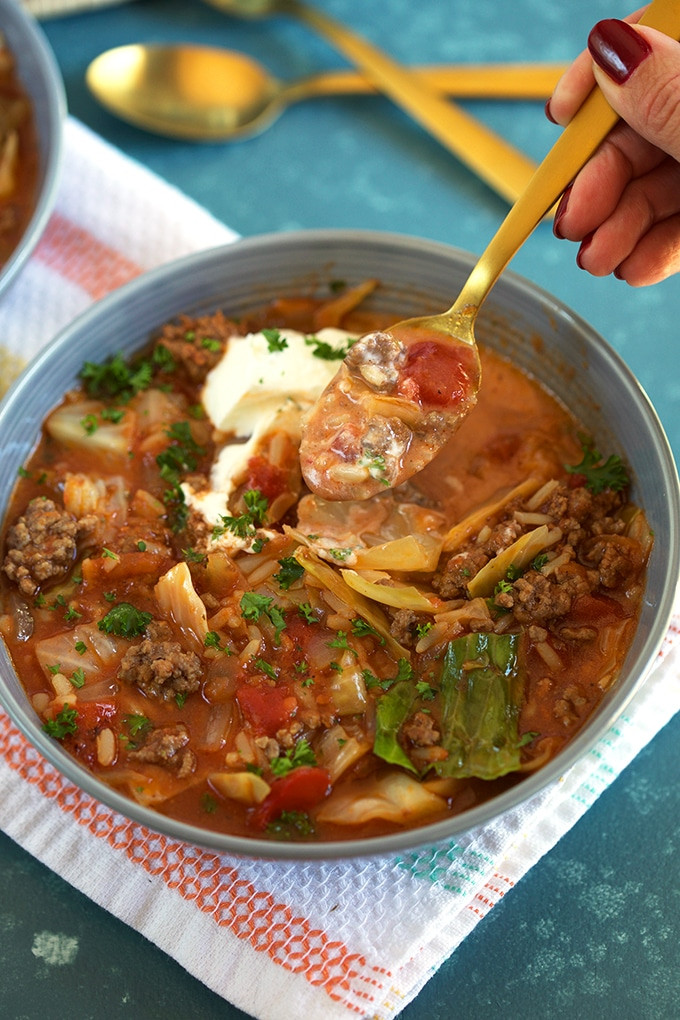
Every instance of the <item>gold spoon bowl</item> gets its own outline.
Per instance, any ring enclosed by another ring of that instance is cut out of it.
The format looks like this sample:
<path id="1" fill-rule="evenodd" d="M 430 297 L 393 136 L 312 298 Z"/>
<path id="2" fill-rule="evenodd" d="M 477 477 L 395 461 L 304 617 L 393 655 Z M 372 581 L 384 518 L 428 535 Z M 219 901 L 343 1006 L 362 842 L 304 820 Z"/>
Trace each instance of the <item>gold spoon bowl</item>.
<path id="1" fill-rule="evenodd" d="M 304 100 L 341 95 L 374 94 L 378 91 L 359 71 L 343 70 L 320 73 L 286 83 L 276 78 L 258 60 L 239 52 L 208 46 L 188 44 L 130 44 L 107 50 L 92 61 L 86 72 L 86 83 L 95 98 L 111 112 L 129 123 L 164 136 L 186 140 L 222 142 L 250 137 L 263 131 L 282 114 L 288 105 Z M 539 65 L 466 65 L 410 69 L 424 84 L 440 93 L 461 98 L 547 100 L 565 65 L 548 63 Z"/>

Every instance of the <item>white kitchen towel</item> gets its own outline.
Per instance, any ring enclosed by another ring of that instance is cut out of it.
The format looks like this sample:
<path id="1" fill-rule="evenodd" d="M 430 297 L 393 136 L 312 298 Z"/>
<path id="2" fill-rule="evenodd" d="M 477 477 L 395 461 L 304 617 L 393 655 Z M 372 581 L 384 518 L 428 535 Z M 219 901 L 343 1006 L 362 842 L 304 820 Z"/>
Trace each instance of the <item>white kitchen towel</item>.
<path id="1" fill-rule="evenodd" d="M 106 909 L 145 935 L 214 991 L 259 1020 L 289 1020 L 293 1012 L 310 1020 L 350 1017 L 382 1020 L 397 1015 L 496 902 L 561 838 L 680 707 L 680 614 L 677 609 L 657 661 L 643 688 L 600 742 L 558 781 L 500 819 L 458 838 L 393 856 L 330 862 L 257 861 L 199 849 L 158 835 L 122 817 L 72 786 L 31 747 L 4 713 L 0 713 L 0 828 L 29 852 Z M 100 296 L 144 270 L 182 254 L 230 241 L 235 234 L 183 195 L 70 119 L 66 126 L 66 163 L 57 205 L 42 241 L 16 283 L 0 302 L 0 336 L 13 357 L 33 355 L 61 327 Z"/>

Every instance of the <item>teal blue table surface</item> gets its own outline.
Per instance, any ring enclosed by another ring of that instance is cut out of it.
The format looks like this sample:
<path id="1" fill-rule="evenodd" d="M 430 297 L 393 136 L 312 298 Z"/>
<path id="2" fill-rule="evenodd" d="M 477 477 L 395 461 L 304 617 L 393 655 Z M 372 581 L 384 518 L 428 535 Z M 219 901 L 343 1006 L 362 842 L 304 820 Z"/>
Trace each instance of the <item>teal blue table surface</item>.
<path id="1" fill-rule="evenodd" d="M 199 145 L 164 140 L 126 125 L 99 108 L 83 86 L 89 60 L 108 47 L 138 41 L 188 41 L 217 44 L 253 54 L 284 80 L 345 63 L 326 43 L 292 20 L 237 21 L 196 0 L 137 0 L 131 3 L 50 19 L 42 24 L 64 76 L 70 112 L 112 143 L 183 190 L 242 235 L 316 227 L 360 227 L 423 236 L 475 252 L 483 250 L 508 206 L 398 109 L 381 97 L 326 99 L 297 104 L 257 138 L 225 144 Z M 406 1020 L 591 1017 L 639 1020 L 680 1017 L 680 721 L 676 717 L 647 747 L 574 827 L 484 919 L 400 1015 Z M 0 835 L 0 965 L 0 1016 L 9 1020 L 200 1018 L 234 1020 L 248 1015 L 218 997 L 142 937 L 85 898 L 7 839 Z M 591 25 L 601 17 L 626 15 L 630 6 L 617 0 L 573 0 L 569 3 L 491 0 L 385 0 L 381 3 L 325 0 L 322 6 L 407 63 L 568 61 L 583 47 Z M 613 279 L 595 280 L 575 267 L 576 246 L 554 239 L 549 224 L 542 224 L 514 260 L 511 268 L 560 298 L 602 333 L 631 366 L 656 407 L 677 457 L 680 452 L 680 377 L 677 354 L 680 277 L 641 291 Z M 467 101 L 465 108 L 538 160 L 558 134 L 538 102 Z M 77 940 L 78 952 L 73 964 L 51 964 L 34 948 L 40 932 L 58 933 Z"/>

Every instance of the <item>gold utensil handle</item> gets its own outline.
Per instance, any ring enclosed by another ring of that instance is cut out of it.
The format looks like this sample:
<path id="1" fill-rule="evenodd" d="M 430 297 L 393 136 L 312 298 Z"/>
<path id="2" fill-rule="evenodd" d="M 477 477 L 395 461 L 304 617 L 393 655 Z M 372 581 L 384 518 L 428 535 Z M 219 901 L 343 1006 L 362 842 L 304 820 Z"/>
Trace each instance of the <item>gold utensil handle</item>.
<path id="1" fill-rule="evenodd" d="M 479 260 L 450 311 L 457 314 L 467 307 L 479 307 L 502 271 L 517 251 L 618 121 L 618 116 L 609 105 L 600 89 L 596 85 L 538 167 L 527 189 L 511 209 Z M 654 0 L 638 23 L 655 28 L 676 39 L 680 39 L 680 0 Z"/>
<path id="2" fill-rule="evenodd" d="M 446 147 L 502 196 L 513 203 L 523 191 L 535 170 L 535 163 L 473 117 L 429 88 L 415 75 L 361 37 L 323 12 L 296 0 L 283 0 L 278 9 L 298 18 L 327 38 L 369 78 L 383 93 L 387 94 Z"/>
<path id="3" fill-rule="evenodd" d="M 481 98 L 523 100 L 548 100 L 567 64 L 518 64 L 439 65 L 408 68 L 423 84 L 444 94 L 458 98 Z M 320 73 L 310 76 L 295 84 L 305 96 L 331 96 L 341 94 L 361 94 L 379 91 L 376 86 L 371 84 L 365 75 L 351 70 L 339 70 Z"/>

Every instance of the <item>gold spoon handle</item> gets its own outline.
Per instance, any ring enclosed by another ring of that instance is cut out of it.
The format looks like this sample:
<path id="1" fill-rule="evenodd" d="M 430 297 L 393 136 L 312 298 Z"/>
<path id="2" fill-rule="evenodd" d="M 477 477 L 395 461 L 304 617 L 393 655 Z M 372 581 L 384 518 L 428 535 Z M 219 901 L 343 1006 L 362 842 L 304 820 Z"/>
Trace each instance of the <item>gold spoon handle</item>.
<path id="1" fill-rule="evenodd" d="M 481 98 L 523 100 L 548 100 L 558 80 L 566 68 L 566 64 L 519 64 L 487 64 L 415 67 L 409 67 L 408 71 L 429 88 L 457 98 Z M 328 96 L 374 93 L 380 91 L 369 82 L 364 74 L 350 70 L 340 70 L 314 74 L 284 87 L 286 98 L 294 100 Z"/>
<path id="2" fill-rule="evenodd" d="M 609 105 L 600 89 L 596 86 L 538 167 L 526 190 L 511 209 L 475 266 L 448 314 L 457 315 L 471 309 L 478 309 L 510 260 L 618 121 L 618 116 Z M 654 0 L 638 23 L 660 30 L 675 39 L 680 39 L 680 0 Z"/>
<path id="3" fill-rule="evenodd" d="M 526 187 L 535 169 L 535 163 L 463 110 L 440 96 L 415 75 L 358 35 L 323 12 L 297 0 L 280 0 L 276 9 L 281 13 L 296 17 L 322 35 L 365 73 L 366 77 L 404 109 L 448 149 L 507 200 L 513 203 Z"/>

